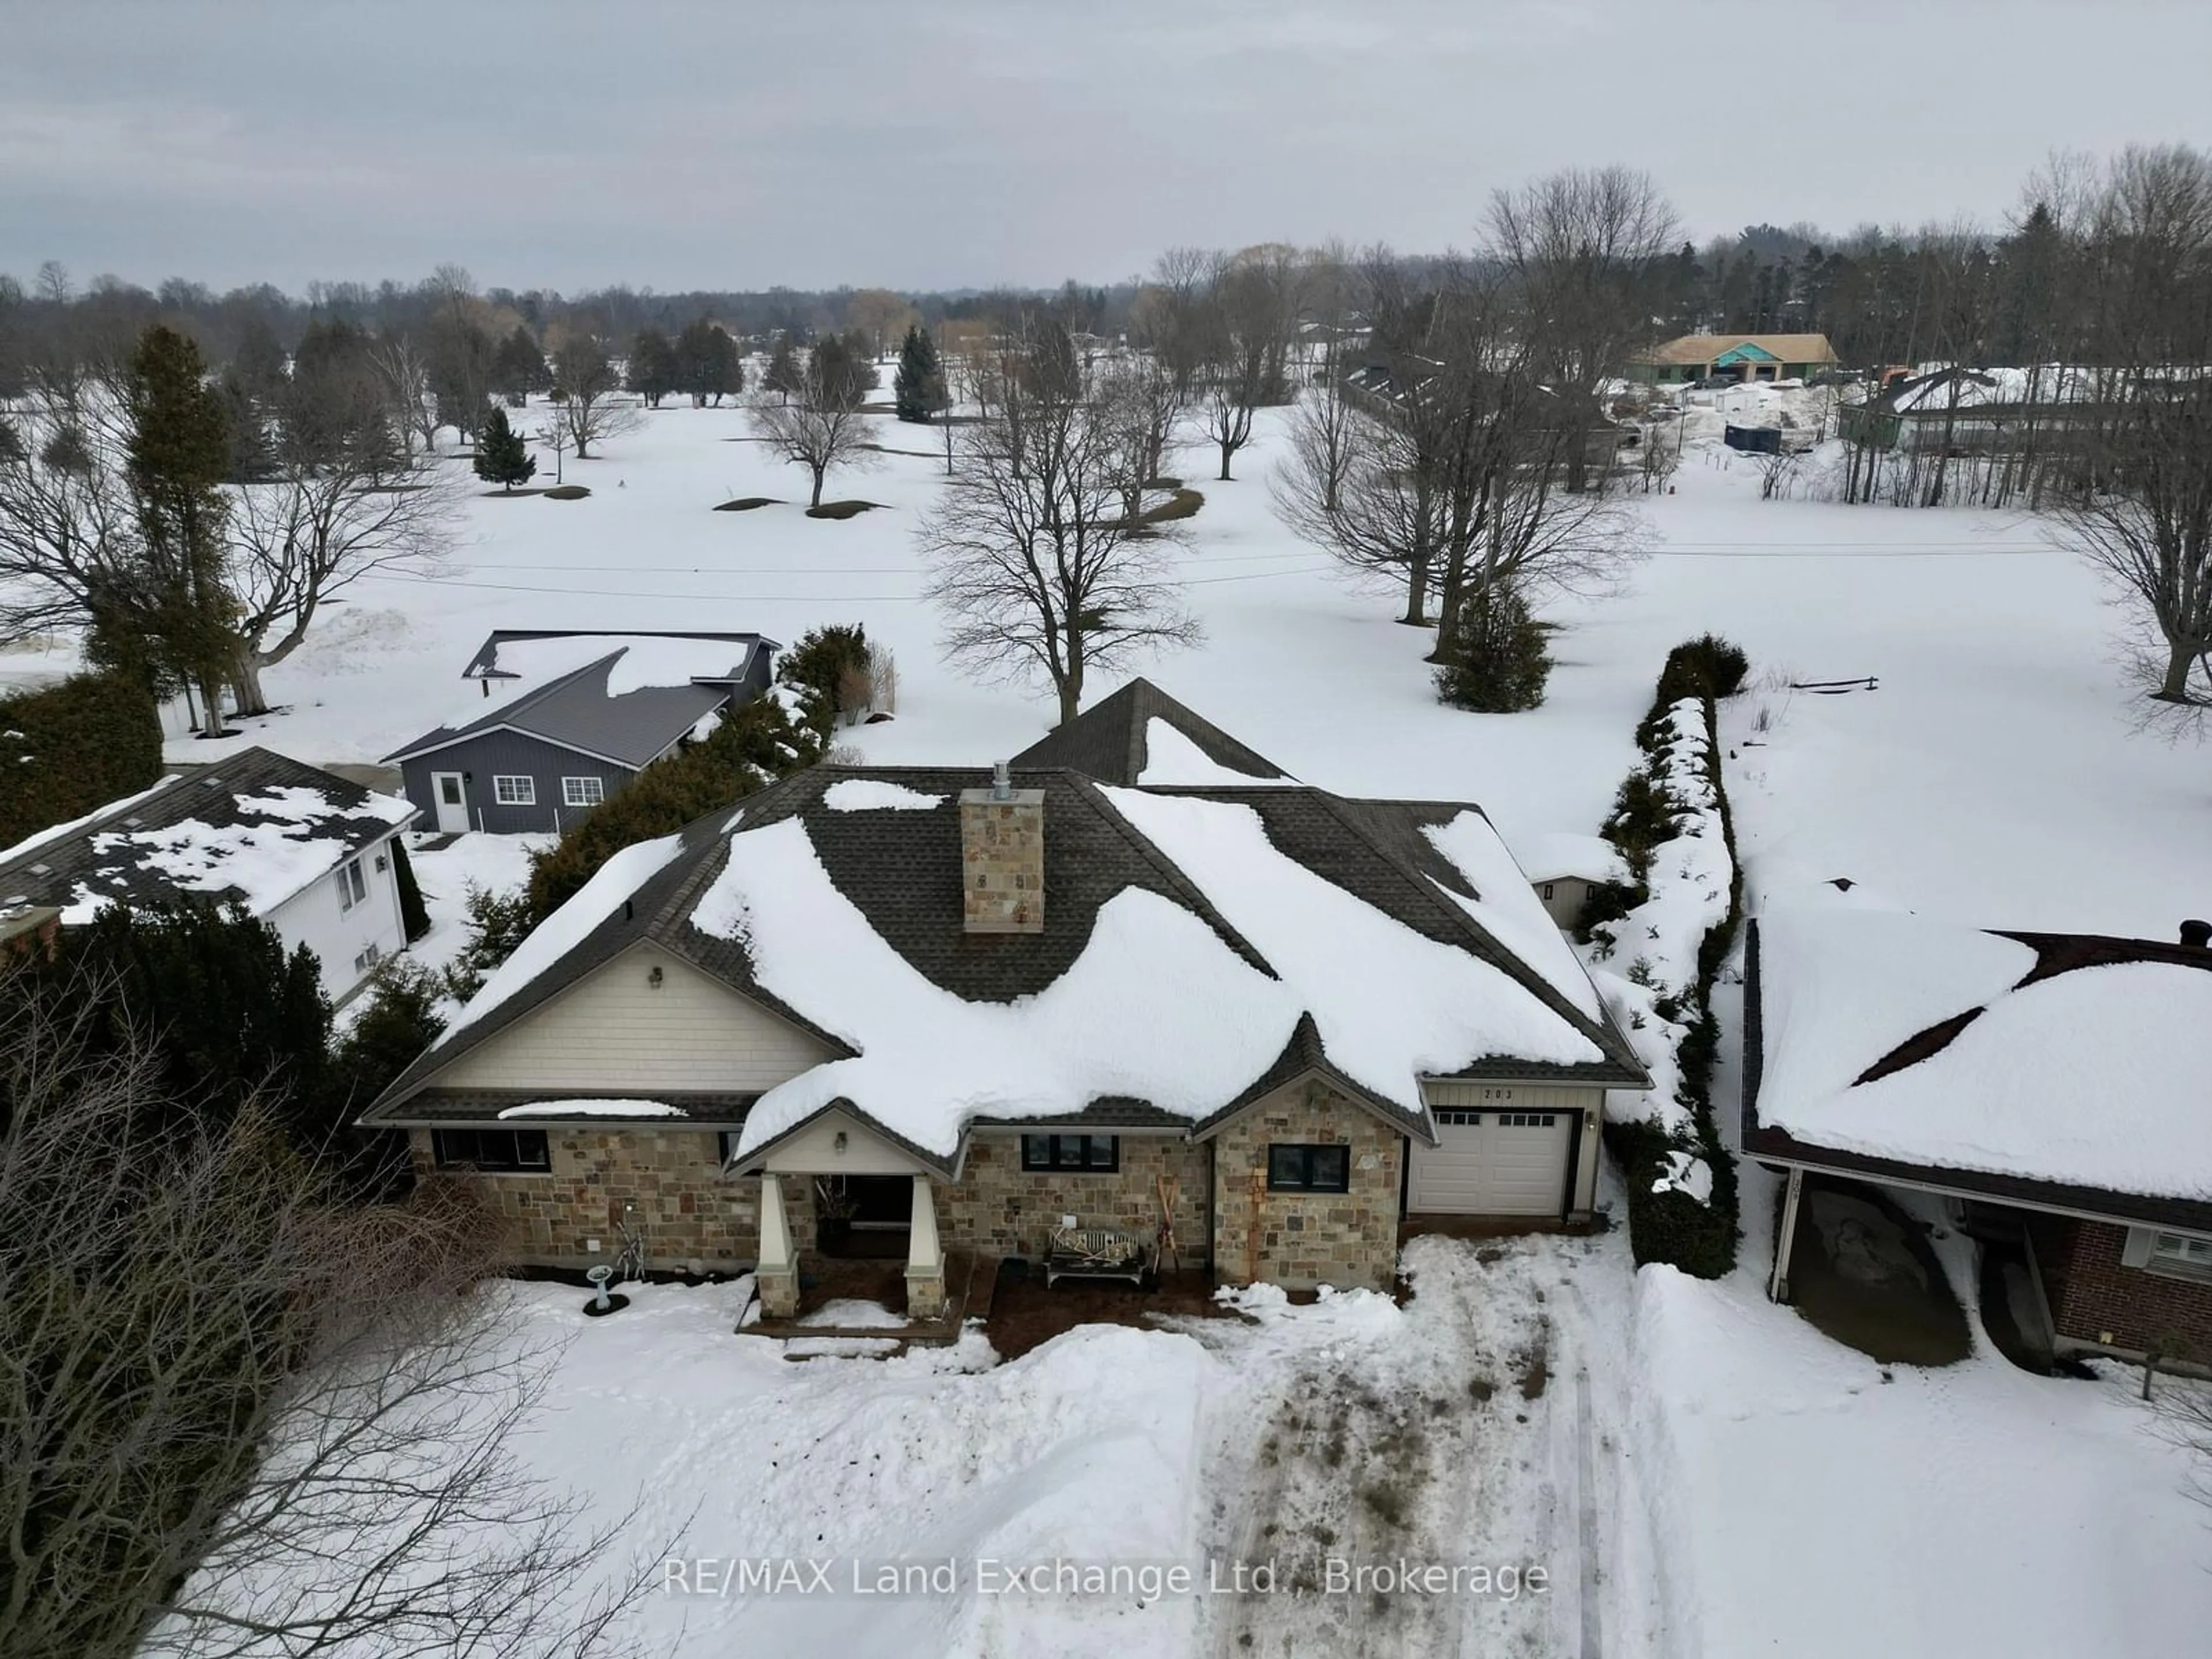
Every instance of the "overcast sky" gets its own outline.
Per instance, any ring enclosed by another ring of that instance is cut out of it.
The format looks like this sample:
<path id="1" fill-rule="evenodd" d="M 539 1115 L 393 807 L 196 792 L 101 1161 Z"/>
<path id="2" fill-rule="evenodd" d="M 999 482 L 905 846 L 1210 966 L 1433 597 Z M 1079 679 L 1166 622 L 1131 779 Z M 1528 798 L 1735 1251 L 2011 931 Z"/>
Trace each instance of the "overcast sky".
<path id="1" fill-rule="evenodd" d="M 2212 2 L 1996 0 L 716 0 L 715 3 L 457 0 L 0 0 L 0 268 L 27 281 L 42 259 L 150 284 L 175 273 L 214 284 L 419 276 L 454 259 L 489 286 L 706 288 L 1041 284 L 1133 276 L 1166 246 L 1342 238 L 1422 251 L 1470 245 L 1487 191 L 1553 167 L 1625 161 L 1651 171 L 1698 239 L 1753 222 L 1890 222 L 2003 214 L 2026 173 L 2055 149 L 2110 149 L 2132 140 L 2212 143 Z"/>

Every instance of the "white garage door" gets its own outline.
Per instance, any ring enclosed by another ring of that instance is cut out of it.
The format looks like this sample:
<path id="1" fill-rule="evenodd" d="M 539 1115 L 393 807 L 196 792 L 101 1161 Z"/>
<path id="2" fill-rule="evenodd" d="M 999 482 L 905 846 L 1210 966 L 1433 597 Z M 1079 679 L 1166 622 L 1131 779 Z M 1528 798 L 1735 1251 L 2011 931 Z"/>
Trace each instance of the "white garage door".
<path id="1" fill-rule="evenodd" d="M 1490 1215 L 1557 1215 L 1563 1210 L 1571 1138 L 1578 1115 L 1570 1112 L 1437 1109 L 1439 1143 L 1435 1148 L 1416 1145 L 1412 1149 L 1407 1208 L 1418 1212 Z"/>

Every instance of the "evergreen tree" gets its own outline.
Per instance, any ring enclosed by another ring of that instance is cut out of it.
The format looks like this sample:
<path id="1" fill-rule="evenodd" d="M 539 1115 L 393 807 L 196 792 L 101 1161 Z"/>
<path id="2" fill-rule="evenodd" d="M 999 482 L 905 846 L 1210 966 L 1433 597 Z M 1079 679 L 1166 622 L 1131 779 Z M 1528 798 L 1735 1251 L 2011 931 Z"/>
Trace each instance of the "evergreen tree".
<path id="1" fill-rule="evenodd" d="M 649 329 L 640 331 L 634 340 L 627 366 L 626 382 L 628 389 L 643 398 L 650 408 L 659 409 L 663 398 L 677 388 L 678 366 L 675 349 L 666 336 L 659 330 Z"/>
<path id="2" fill-rule="evenodd" d="M 686 325 L 676 341 L 676 391 L 691 396 L 696 406 L 703 406 L 711 401 L 718 406 L 724 395 L 733 395 L 744 389 L 744 370 L 736 343 L 721 326 L 702 317 Z"/>
<path id="3" fill-rule="evenodd" d="M 522 435 L 513 428 L 505 408 L 494 406 L 477 437 L 474 468 L 477 477 L 501 486 L 509 494 L 515 486 L 527 483 L 535 474 L 537 464 L 526 449 Z"/>
<path id="4" fill-rule="evenodd" d="M 222 376 L 220 389 L 231 447 L 225 479 L 232 483 L 248 483 L 267 480 L 275 474 L 275 450 L 270 440 L 270 416 L 264 398 L 238 367 L 234 366 Z M 283 382 L 276 383 L 280 394 Z"/>
<path id="5" fill-rule="evenodd" d="M 904 337 L 894 382 L 894 395 L 897 418 L 902 422 L 925 423 L 946 405 L 945 392 L 939 359 L 933 338 L 927 330 L 917 324 L 910 325 Z"/>
<path id="6" fill-rule="evenodd" d="M 519 408 L 531 393 L 542 393 L 550 387 L 553 377 L 542 352 L 527 327 L 520 324 L 498 345 L 493 365 L 493 389 Z"/>
<path id="7" fill-rule="evenodd" d="M 204 731 L 211 736 L 222 732 L 221 694 L 240 648 L 233 623 L 236 605 L 225 581 L 227 500 L 221 487 L 232 463 L 231 440 L 221 394 L 209 385 L 200 349 L 189 337 L 158 325 L 146 331 L 132 359 L 127 392 L 131 424 L 127 467 L 141 535 L 138 567 L 125 586 L 136 592 L 112 593 L 102 633 L 110 661 L 151 671 L 155 681 L 192 685 L 202 699 Z M 128 629 L 143 632 L 143 642 L 123 637 Z"/>
<path id="8" fill-rule="evenodd" d="M 1440 700 L 1457 707 L 1488 713 L 1513 713 L 1534 708 L 1541 704 L 1551 665 L 1546 628 L 1531 616 L 1525 603 L 1509 585 L 1494 583 L 1474 590 L 1463 603 L 1460 625 L 1451 653 L 1438 665 L 1436 679 Z"/>
<path id="9" fill-rule="evenodd" d="M 778 337 L 763 377 L 763 387 L 778 393 L 781 401 L 787 403 L 792 393 L 803 390 L 804 380 L 789 334 L 786 332 Z"/>
<path id="10" fill-rule="evenodd" d="M 229 367 L 231 374 L 256 398 L 270 398 L 288 377 L 285 355 L 274 333 L 266 323 L 256 318 L 245 325 Z"/>

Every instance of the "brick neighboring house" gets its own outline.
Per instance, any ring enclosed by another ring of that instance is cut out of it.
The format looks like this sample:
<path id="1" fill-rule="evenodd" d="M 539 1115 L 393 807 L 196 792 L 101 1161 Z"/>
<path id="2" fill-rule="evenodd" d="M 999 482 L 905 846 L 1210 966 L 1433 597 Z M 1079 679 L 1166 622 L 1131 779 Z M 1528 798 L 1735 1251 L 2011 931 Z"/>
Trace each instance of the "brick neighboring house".
<path id="1" fill-rule="evenodd" d="M 904 1242 L 910 1314 L 941 1306 L 945 1250 L 1037 1258 L 1064 1217 L 1153 1241 L 1170 1222 L 1182 1262 L 1234 1280 L 1384 1286 L 1394 1278 L 1400 1225 L 1413 1212 L 1557 1221 L 1590 1213 L 1604 1091 L 1646 1075 L 1527 879 L 1479 809 L 1449 803 L 1348 800 L 1301 783 L 1141 681 L 1000 769 L 815 767 L 665 840 L 627 849 L 532 936 L 363 1120 L 407 1129 L 419 1168 L 471 1170 L 509 1220 L 519 1261 L 576 1267 L 612 1254 L 623 1229 L 641 1232 L 653 1261 L 758 1267 L 769 1313 L 793 1307 L 802 1257 L 866 1229 L 876 1255 Z"/>
<path id="2" fill-rule="evenodd" d="M 2057 1354 L 2090 1352 L 2212 1369 L 2212 929 L 2185 922 L 2178 944 L 2065 933 L 1981 932 L 1888 911 L 1823 910 L 1771 915 L 1750 925 L 1742 1144 L 1747 1156 L 1789 1175 L 1771 1290 L 1786 1300 L 1799 1195 L 1809 1175 L 1942 1196 L 1957 1225 L 1984 1248 L 2025 1252 L 2043 1329 L 2022 1333 Z"/>

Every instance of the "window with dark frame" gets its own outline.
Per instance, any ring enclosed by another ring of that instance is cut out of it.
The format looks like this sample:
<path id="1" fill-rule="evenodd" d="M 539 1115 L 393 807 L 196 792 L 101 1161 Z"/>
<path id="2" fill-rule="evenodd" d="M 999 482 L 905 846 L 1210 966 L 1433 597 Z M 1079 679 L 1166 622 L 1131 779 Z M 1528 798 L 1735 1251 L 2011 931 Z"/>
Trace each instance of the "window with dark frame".
<path id="1" fill-rule="evenodd" d="M 434 1159 L 440 1169 L 471 1168 L 480 1172 L 550 1173 L 550 1153 L 547 1133 L 542 1130 L 494 1129 L 434 1129 Z"/>
<path id="2" fill-rule="evenodd" d="M 1022 1139 L 1022 1169 L 1027 1172 L 1110 1173 L 1119 1170 L 1119 1139 L 1118 1136 L 1086 1134 L 1024 1134 Z"/>
<path id="3" fill-rule="evenodd" d="M 1297 1193 L 1344 1193 L 1349 1191 L 1349 1146 L 1342 1144 L 1306 1144 L 1275 1143 L 1268 1147 L 1267 1182 L 1270 1191 Z"/>

